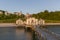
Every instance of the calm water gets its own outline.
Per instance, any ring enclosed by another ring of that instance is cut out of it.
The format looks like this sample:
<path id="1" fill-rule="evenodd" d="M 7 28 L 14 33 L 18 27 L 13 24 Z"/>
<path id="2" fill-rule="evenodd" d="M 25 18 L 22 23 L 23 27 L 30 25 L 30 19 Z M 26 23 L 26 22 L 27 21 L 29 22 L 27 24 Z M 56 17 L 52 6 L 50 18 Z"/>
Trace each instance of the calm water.
<path id="1" fill-rule="evenodd" d="M 51 25 L 47 26 L 47 29 L 50 31 L 55 32 L 55 33 L 60 35 L 60 25 Z"/>
<path id="2" fill-rule="evenodd" d="M 29 32 L 27 32 L 23 29 L 17 29 L 12 27 L 8 27 L 2 28 L 1 26 L 0 31 L 0 40 L 32 40 L 32 34 Z"/>
<path id="3" fill-rule="evenodd" d="M 2 27 L 4 28 L 0 27 L 0 40 L 32 40 L 32 36 L 31 32 L 26 32 L 25 29 L 21 28 L 22 29 L 18 29 L 13 27 L 4 27 L 6 28 Z M 47 26 L 47 29 L 50 31 L 54 32 L 58 34 L 60 34 L 60 24 L 59 26 L 55 26 L 54 25 L 50 26 Z"/>

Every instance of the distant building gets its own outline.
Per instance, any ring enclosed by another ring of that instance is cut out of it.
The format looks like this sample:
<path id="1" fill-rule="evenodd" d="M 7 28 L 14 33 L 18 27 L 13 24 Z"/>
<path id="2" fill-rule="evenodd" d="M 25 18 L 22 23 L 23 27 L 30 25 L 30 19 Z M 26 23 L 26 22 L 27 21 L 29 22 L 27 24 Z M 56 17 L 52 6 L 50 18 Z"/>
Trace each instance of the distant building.
<path id="1" fill-rule="evenodd" d="M 21 19 L 17 19 L 19 20 L 16 20 L 16 24 L 19 25 L 23 25 L 24 23 Z"/>
<path id="2" fill-rule="evenodd" d="M 31 17 L 29 18 L 27 18 L 26 21 L 22 21 L 21 19 L 18 19 L 16 22 L 17 25 L 29 25 L 32 26 L 30 25 L 35 26 L 35 25 L 44 26 L 45 25 L 45 21 L 42 19 L 39 20 L 35 18 Z"/>
<path id="3" fill-rule="evenodd" d="M 38 25 L 38 19 L 33 18 L 29 18 L 27 19 L 26 20 L 26 24 L 29 25 Z"/>
<path id="4" fill-rule="evenodd" d="M 31 16 L 32 15 L 28 13 L 24 16 L 27 18 L 30 18 Z"/>
<path id="5" fill-rule="evenodd" d="M 4 13 L 5 15 L 9 15 L 8 11 L 4 11 L 6 12 Z"/>
<path id="6" fill-rule="evenodd" d="M 44 20 L 40 18 L 39 23 L 40 25 L 44 25 L 45 24 L 45 20 Z"/>
<path id="7" fill-rule="evenodd" d="M 14 14 L 19 16 L 22 15 L 22 12 L 14 12 Z"/>
<path id="8" fill-rule="evenodd" d="M 2 14 L 4 13 L 0 11 L 0 14 Z"/>
<path id="9" fill-rule="evenodd" d="M 8 11 L 6 11 L 0 10 L 0 14 L 9 15 Z"/>
<path id="10" fill-rule="evenodd" d="M 0 9 L 0 14 L 4 14 L 5 11 L 1 10 Z"/>

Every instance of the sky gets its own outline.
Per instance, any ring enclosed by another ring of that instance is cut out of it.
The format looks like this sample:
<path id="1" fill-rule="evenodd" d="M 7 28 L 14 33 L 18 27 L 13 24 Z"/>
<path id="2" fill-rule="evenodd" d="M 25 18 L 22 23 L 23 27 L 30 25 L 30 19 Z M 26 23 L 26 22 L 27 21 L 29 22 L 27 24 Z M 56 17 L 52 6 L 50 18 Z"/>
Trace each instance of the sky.
<path id="1" fill-rule="evenodd" d="M 24 13 L 31 13 L 32 14 L 33 13 L 37 13 L 45 10 L 54 11 L 60 11 L 60 0 L 0 0 L 0 10 L 4 10 L 10 12 L 18 12 L 22 11 Z"/>

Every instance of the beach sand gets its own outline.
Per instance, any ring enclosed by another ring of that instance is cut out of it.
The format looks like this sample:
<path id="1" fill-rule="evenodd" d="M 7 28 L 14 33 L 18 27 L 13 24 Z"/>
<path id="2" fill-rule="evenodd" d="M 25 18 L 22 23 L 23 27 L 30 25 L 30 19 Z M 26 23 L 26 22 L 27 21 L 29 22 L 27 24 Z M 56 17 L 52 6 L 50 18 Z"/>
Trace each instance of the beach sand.
<path id="1" fill-rule="evenodd" d="M 45 25 L 60 25 L 60 23 L 45 23 Z"/>
<path id="2" fill-rule="evenodd" d="M 14 23 L 0 23 L 0 27 L 14 27 L 19 26 Z M 60 23 L 45 23 L 45 25 L 60 25 Z"/>
<path id="3" fill-rule="evenodd" d="M 0 23 L 0 27 L 15 27 L 18 26 L 14 23 Z"/>

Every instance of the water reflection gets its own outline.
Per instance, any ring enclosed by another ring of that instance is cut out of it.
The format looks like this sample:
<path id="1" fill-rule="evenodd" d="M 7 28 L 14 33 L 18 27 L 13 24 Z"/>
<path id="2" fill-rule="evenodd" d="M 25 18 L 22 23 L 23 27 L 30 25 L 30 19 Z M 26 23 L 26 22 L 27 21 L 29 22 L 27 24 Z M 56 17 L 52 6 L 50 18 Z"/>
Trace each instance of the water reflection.
<path id="1" fill-rule="evenodd" d="M 0 31 L 0 40 L 15 40 L 15 28 L 11 27 L 13 28 L 10 27 L 9 29 L 8 27 L 2 28 L 1 26 Z"/>
<path id="2" fill-rule="evenodd" d="M 16 29 L 16 32 L 17 40 L 32 40 L 32 36 L 31 32 L 26 32 L 25 29 Z"/>
<path id="3" fill-rule="evenodd" d="M 8 27 L 2 28 L 1 26 L 0 31 L 0 40 L 32 40 L 32 36 L 31 32 L 26 32 L 25 29 L 21 28 L 22 29 L 18 29 L 13 27 Z"/>

